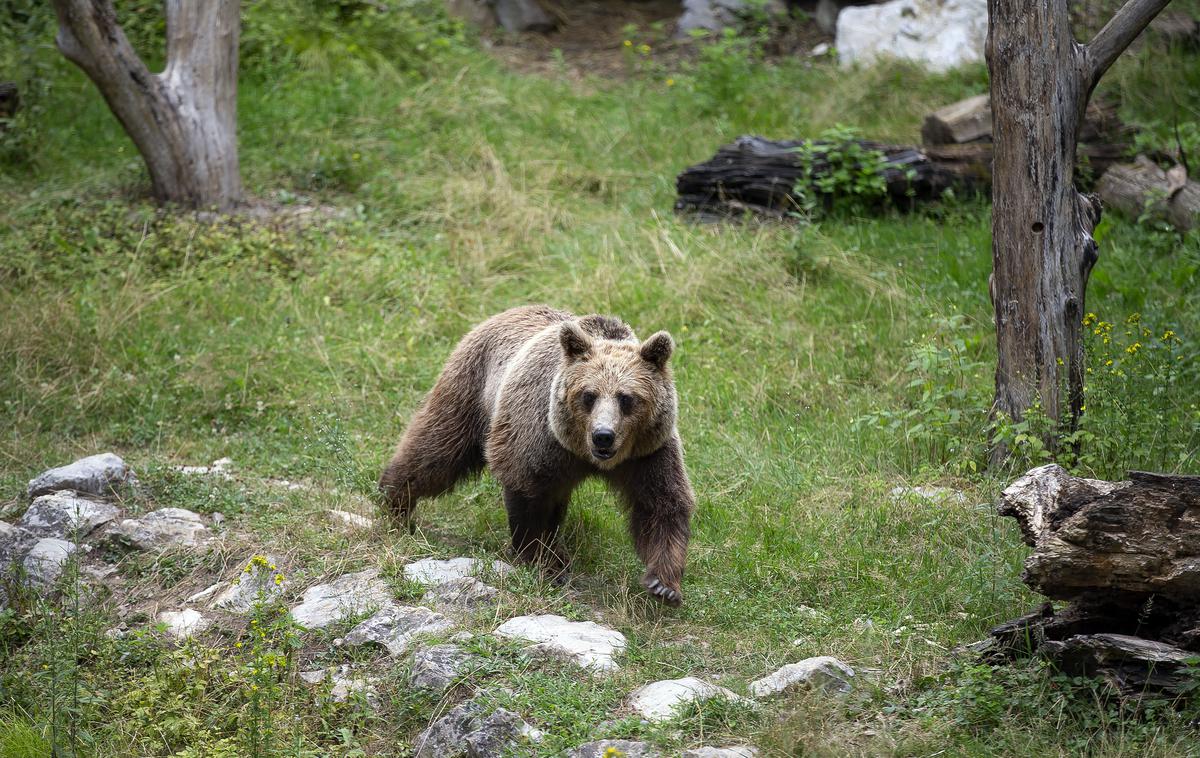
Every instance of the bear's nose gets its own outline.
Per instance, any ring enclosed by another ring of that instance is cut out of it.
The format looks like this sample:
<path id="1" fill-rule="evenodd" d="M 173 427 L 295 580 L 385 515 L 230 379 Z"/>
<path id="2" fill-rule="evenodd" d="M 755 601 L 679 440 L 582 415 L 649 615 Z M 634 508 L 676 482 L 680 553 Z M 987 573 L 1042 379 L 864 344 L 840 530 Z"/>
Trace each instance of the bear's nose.
<path id="1" fill-rule="evenodd" d="M 594 446 L 600 450 L 606 450 L 612 447 L 615 440 L 615 433 L 611 428 L 605 427 L 597 427 L 592 434 L 592 441 Z"/>

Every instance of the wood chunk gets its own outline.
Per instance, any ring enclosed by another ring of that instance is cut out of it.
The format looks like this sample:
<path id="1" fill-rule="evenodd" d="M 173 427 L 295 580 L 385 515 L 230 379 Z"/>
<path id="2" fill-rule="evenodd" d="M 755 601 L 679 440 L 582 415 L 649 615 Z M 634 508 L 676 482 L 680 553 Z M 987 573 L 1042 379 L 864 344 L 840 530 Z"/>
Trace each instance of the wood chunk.
<path id="1" fill-rule="evenodd" d="M 1110 206 L 1136 219 L 1146 212 L 1153 218 L 1164 221 L 1180 231 L 1186 231 L 1200 224 L 1200 183 L 1186 179 L 1186 174 L 1182 177 L 1171 175 L 1144 156 L 1139 156 L 1134 163 L 1113 166 L 1103 175 L 1097 187 L 1097 192 L 1106 206 Z"/>

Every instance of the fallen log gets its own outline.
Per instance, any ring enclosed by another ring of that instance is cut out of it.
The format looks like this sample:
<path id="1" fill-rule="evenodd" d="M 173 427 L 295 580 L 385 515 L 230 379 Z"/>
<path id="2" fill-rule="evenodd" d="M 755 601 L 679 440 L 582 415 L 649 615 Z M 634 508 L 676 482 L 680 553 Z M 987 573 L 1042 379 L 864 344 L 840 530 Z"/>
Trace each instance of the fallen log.
<path id="1" fill-rule="evenodd" d="M 991 644 L 980 650 L 993 661 L 1031 655 L 1046 657 L 1069 674 L 1101 677 L 1122 693 L 1136 694 L 1151 690 L 1184 691 L 1192 680 L 1188 667 L 1200 650 L 1200 477 L 1132 472 L 1127 483 L 1076 478 L 1054 464 L 1031 470 L 1003 491 L 997 511 L 1018 521 L 1024 541 L 1033 548 L 1022 577 L 1026 584 L 1047 597 L 1068 602 L 1060 611 L 1047 602 L 1037 611 L 992 629 Z"/>
<path id="2" fill-rule="evenodd" d="M 1186 231 L 1200 224 L 1200 183 L 1188 180 L 1180 165 L 1176 167 L 1175 177 L 1144 156 L 1139 156 L 1134 163 L 1111 166 L 1101 178 L 1097 186 L 1097 193 L 1106 206 L 1112 207 L 1131 217 L 1139 218 L 1143 215 L 1166 222 L 1180 231 Z"/>
<path id="3" fill-rule="evenodd" d="M 992 141 L 992 114 L 989 94 L 981 94 L 950 104 L 933 112 L 926 117 L 921 130 L 922 141 L 926 145 L 961 144 Z M 1119 120 L 1116 106 L 1111 103 L 1093 101 L 1088 104 L 1078 141 L 1082 143 L 1105 142 L 1124 142 L 1131 130 Z"/>
<path id="4" fill-rule="evenodd" d="M 831 171 L 825 155 L 830 149 L 846 150 L 847 143 L 799 140 L 775 141 L 755 136 L 743 136 L 719 149 L 714 158 L 686 169 L 677 176 L 676 211 L 696 214 L 703 218 L 720 218 L 750 213 L 780 219 L 804 209 L 806 197 L 828 202 L 831 196 L 818 190 L 817 182 Z M 905 210 L 917 203 L 940 199 L 947 189 L 969 193 L 990 191 L 992 150 L 990 143 L 917 147 L 853 140 L 861 151 L 876 151 L 882 156 L 878 169 L 886 185 L 886 199 Z M 1094 145 L 1081 148 L 1081 162 L 1097 174 L 1123 157 L 1125 148 L 1118 145 Z M 811 153 L 811 161 L 804 158 L 804 152 Z"/>

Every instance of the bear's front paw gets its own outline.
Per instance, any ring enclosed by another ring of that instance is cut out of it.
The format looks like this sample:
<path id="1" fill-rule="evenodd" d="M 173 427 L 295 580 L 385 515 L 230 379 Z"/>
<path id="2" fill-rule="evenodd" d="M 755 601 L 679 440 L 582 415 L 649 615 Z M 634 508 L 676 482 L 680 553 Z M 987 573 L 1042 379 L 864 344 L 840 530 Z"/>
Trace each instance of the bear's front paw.
<path id="1" fill-rule="evenodd" d="M 676 608 L 682 604 L 682 594 L 679 590 L 671 588 L 665 584 L 656 576 L 652 574 L 647 574 L 642 581 L 643 586 L 654 596 L 661 601 Z"/>

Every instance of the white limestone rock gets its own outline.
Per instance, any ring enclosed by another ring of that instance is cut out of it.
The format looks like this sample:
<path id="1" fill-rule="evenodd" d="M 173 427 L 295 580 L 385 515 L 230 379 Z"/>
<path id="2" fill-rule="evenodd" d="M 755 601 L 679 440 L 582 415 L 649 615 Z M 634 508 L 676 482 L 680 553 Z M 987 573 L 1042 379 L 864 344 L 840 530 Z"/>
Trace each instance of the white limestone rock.
<path id="1" fill-rule="evenodd" d="M 931 71 L 943 71 L 963 65 L 982 61 L 987 31 L 987 0 L 890 0 L 880 4 L 843 7 L 837 17 L 835 45 L 842 67 L 889 58 L 918 62 Z"/>
<path id="2" fill-rule="evenodd" d="M 165 630 L 168 635 L 180 639 L 199 635 L 210 627 L 213 622 L 194 609 L 185 608 L 180 611 L 168 611 L 160 612 L 156 617 L 157 622 L 165 625 Z"/>
<path id="3" fill-rule="evenodd" d="M 277 560 L 271 556 L 255 555 L 248 559 L 243 570 L 211 603 L 211 607 L 218 609 L 241 614 L 250 612 L 256 603 L 268 603 L 283 594 L 287 584 L 284 574 L 279 570 Z"/>
<path id="4" fill-rule="evenodd" d="M 472 577 L 462 577 L 438 585 L 427 591 L 420 601 L 426 605 L 468 610 L 495 603 L 499 595 L 499 590 Z"/>
<path id="5" fill-rule="evenodd" d="M 757 698 L 769 697 L 800 688 L 815 690 L 830 693 L 848 693 L 851 689 L 855 673 L 852 668 L 833 656 L 818 656 L 795 663 L 786 665 L 766 677 L 756 680 L 749 685 L 750 693 Z"/>
<path id="6" fill-rule="evenodd" d="M 98 502 L 81 497 L 74 492 L 64 490 L 36 497 L 16 526 L 38 534 L 66 539 L 81 540 L 98 527 L 115 519 L 119 514 L 117 507 L 107 502 Z"/>
<path id="7" fill-rule="evenodd" d="M 469 669 L 471 663 L 478 658 L 457 645 L 451 644 L 442 644 L 418 649 L 413 653 L 409 681 L 411 685 L 417 688 L 431 690 L 440 693 L 446 690 Z"/>
<path id="8" fill-rule="evenodd" d="M 677 23 L 675 36 L 680 39 L 686 39 L 695 31 L 719 32 L 727 28 L 736 28 L 761 12 L 773 16 L 785 14 L 787 10 L 785 3 L 780 0 L 766 0 L 766 2 L 750 2 L 746 0 L 682 0 L 683 12 Z"/>
<path id="9" fill-rule="evenodd" d="M 542 733 L 529 725 L 517 714 L 502 708 L 484 717 L 484 707 L 473 701 L 468 701 L 457 706 L 435 721 L 416 738 L 414 758 L 498 758 L 502 756 L 527 754 L 529 744 L 542 739 Z"/>
<path id="10" fill-rule="evenodd" d="M 28 483 L 27 494 L 30 499 L 61 490 L 68 490 L 100 496 L 111 494 L 116 487 L 133 479 L 132 471 L 120 457 L 112 453 L 102 453 L 77 460 L 70 464 L 45 471 Z"/>
<path id="11" fill-rule="evenodd" d="M 452 623 L 442 615 L 422 606 L 400 606 L 390 603 L 354 627 L 344 638 L 345 644 L 355 646 L 373 643 L 385 647 L 391 656 L 398 656 L 407 651 L 417 637 L 445 632 L 452 627 Z"/>
<path id="12" fill-rule="evenodd" d="M 568 659 L 585 668 L 597 670 L 611 670 L 619 668 L 614 658 L 622 653 L 626 646 L 626 639 L 620 632 L 593 622 L 582 622 L 570 621 L 561 616 L 547 614 L 516 617 L 507 621 L 494 631 L 495 635 L 504 638 L 529 640 L 533 644 L 525 650 L 537 654 L 547 654 Z"/>
<path id="13" fill-rule="evenodd" d="M 344 575 L 329 583 L 314 586 L 305 591 L 299 604 L 291 609 L 291 616 L 296 623 L 308 629 L 320 629 L 340 620 L 376 610 L 391 602 L 391 594 L 386 584 L 379 578 L 379 569 L 370 569 L 363 571 Z"/>
<path id="14" fill-rule="evenodd" d="M 231 458 L 225 457 L 212 462 L 209 466 L 187 466 L 183 465 L 171 466 L 172 470 L 185 475 L 194 476 L 208 476 L 222 479 L 228 481 L 234 478 L 231 472 L 233 462 Z"/>
<path id="15" fill-rule="evenodd" d="M 46 537 L 38 540 L 24 557 L 23 563 L 26 580 L 30 587 L 42 592 L 51 590 L 62 574 L 64 566 L 78 548 L 74 543 L 54 537 Z"/>
<path id="16" fill-rule="evenodd" d="M 686 750 L 681 754 L 681 758 L 756 758 L 759 754 L 756 748 L 745 746 L 739 746 L 717 747 L 704 746 L 696 749 Z"/>
<path id="17" fill-rule="evenodd" d="M 435 586 L 467 577 L 476 577 L 488 571 L 488 564 L 473 558 L 462 557 L 445 560 L 433 559 L 422 559 L 404 566 L 404 575 L 410 580 L 426 586 Z M 504 561 L 495 560 L 490 563 L 490 572 L 503 577 L 515 569 Z"/>
<path id="18" fill-rule="evenodd" d="M 577 747 L 569 754 L 567 758 L 612 758 L 617 755 L 623 758 L 660 758 L 661 754 L 648 743 L 644 742 L 620 739 L 605 739 L 584 744 Z"/>
<path id="19" fill-rule="evenodd" d="M 157 510 L 135 519 L 125 519 L 113 529 L 108 539 L 121 546 L 142 551 L 162 551 L 174 548 L 194 548 L 203 544 L 212 534 L 199 514 L 186 509 L 170 507 Z"/>
<path id="20" fill-rule="evenodd" d="M 734 692 L 694 677 L 686 677 L 682 679 L 657 681 L 640 687 L 630 695 L 629 704 L 632 709 L 648 721 L 655 722 L 667 721 L 676 716 L 679 708 L 688 703 L 720 698 L 738 701 L 744 700 Z"/>
<path id="21" fill-rule="evenodd" d="M 331 509 L 326 512 L 327 517 L 336 526 L 343 529 L 352 530 L 366 530 L 371 529 L 374 525 L 373 519 L 359 514 L 335 509 Z"/>
<path id="22" fill-rule="evenodd" d="M 4 522 L 0 522 L 0 574 L 9 569 L 12 564 L 23 559 L 31 547 L 36 543 L 38 536 L 26 529 Z"/>

